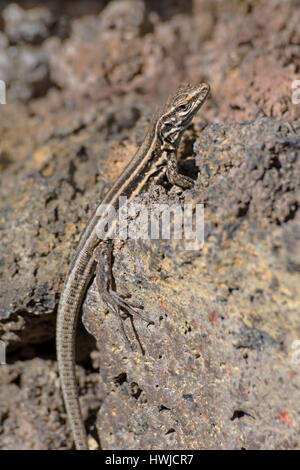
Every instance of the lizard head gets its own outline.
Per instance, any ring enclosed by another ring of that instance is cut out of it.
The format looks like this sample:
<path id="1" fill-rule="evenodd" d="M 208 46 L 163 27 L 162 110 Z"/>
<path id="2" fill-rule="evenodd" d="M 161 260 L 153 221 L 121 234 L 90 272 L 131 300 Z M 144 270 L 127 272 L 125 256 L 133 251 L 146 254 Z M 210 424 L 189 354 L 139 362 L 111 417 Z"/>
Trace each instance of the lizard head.
<path id="1" fill-rule="evenodd" d="M 209 84 L 202 83 L 195 86 L 189 85 L 180 88 L 175 95 L 170 98 L 166 104 L 162 112 L 157 124 L 158 135 L 162 141 L 163 145 L 166 150 L 172 150 L 177 147 L 184 131 L 188 126 L 199 109 L 204 102 L 210 90 Z"/>

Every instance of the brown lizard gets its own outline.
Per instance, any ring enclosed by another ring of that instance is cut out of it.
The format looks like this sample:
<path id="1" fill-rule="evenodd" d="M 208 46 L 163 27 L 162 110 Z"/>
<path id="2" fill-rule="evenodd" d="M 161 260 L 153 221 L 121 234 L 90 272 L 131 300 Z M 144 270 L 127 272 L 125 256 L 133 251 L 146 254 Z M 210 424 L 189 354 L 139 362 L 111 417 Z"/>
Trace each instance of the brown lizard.
<path id="1" fill-rule="evenodd" d="M 147 321 L 143 316 L 140 308 L 132 305 L 119 296 L 113 288 L 111 269 L 112 259 L 112 242 L 109 238 L 115 228 L 116 220 L 112 220 L 108 231 L 104 239 L 98 238 L 97 229 L 103 215 L 96 209 L 86 226 L 82 234 L 67 275 L 64 288 L 60 300 L 57 322 L 57 355 L 61 384 L 65 403 L 77 450 L 88 449 L 86 430 L 83 421 L 78 398 L 75 371 L 75 342 L 77 321 L 88 285 L 95 273 L 100 294 L 110 309 L 120 317 L 121 325 L 125 317 L 137 315 Z M 185 188 L 190 188 L 193 184 L 193 180 L 177 172 L 177 149 L 183 133 L 207 97 L 210 87 L 205 82 L 197 85 L 181 87 L 153 119 L 144 141 L 130 162 L 104 199 L 101 204 L 109 204 L 117 211 L 119 207 L 119 196 L 126 196 L 129 202 L 137 195 L 145 191 L 151 181 L 156 181 L 165 174 L 170 183 Z"/>

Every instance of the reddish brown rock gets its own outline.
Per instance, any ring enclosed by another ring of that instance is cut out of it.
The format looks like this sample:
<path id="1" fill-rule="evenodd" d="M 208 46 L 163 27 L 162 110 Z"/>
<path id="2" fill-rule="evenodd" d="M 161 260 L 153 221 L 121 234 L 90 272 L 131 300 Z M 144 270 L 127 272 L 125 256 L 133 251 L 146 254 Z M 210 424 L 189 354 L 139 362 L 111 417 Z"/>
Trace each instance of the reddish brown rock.
<path id="1" fill-rule="evenodd" d="M 198 160 L 199 176 L 194 190 L 180 194 L 166 185 L 141 197 L 141 201 L 205 203 L 206 242 L 200 253 L 187 254 L 181 243 L 145 243 L 129 241 L 115 249 L 115 276 L 119 291 L 131 294 L 155 321 L 155 328 L 136 321 L 136 328 L 146 356 L 141 354 L 129 325 L 125 325 L 136 349 L 129 351 L 119 335 L 117 320 L 106 311 L 92 286 L 85 305 L 85 323 L 100 342 L 98 351 L 90 336 L 81 332 L 78 339 L 78 354 L 81 403 L 89 430 L 96 437 L 95 418 L 103 448 L 299 448 L 299 365 L 293 362 L 293 340 L 299 339 L 299 119 L 299 105 L 292 103 L 292 81 L 299 78 L 299 7 L 295 1 L 267 1 L 227 2 L 199 0 L 188 2 L 160 1 L 70 2 L 8 4 L 0 13 L 0 77 L 7 85 L 7 105 L 0 105 L 0 240 L 0 338 L 7 346 L 7 364 L 0 375 L 0 447 L 8 449 L 37 449 L 72 448 L 72 442 L 59 390 L 55 356 L 55 313 L 72 251 L 92 209 L 125 166 L 140 143 L 152 112 L 180 81 L 208 81 L 212 87 L 212 98 L 186 133 L 180 149 L 181 169 L 196 179 Z"/>

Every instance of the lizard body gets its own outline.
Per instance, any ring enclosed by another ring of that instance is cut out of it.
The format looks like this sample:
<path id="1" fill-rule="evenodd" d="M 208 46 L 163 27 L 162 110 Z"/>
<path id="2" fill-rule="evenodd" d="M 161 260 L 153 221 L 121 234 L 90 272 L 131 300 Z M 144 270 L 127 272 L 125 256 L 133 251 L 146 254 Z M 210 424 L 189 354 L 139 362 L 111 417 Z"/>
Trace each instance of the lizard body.
<path id="1" fill-rule="evenodd" d="M 146 320 L 139 311 L 139 307 L 132 306 L 115 292 L 112 287 L 111 272 L 111 245 L 105 240 L 98 238 L 97 229 L 102 214 L 96 209 L 86 226 L 82 234 L 68 271 L 58 310 L 56 342 L 59 371 L 64 400 L 76 447 L 79 450 L 88 450 L 87 436 L 81 413 L 78 397 L 75 373 L 75 343 L 77 322 L 88 285 L 97 270 L 97 282 L 100 293 L 110 309 L 120 317 L 121 321 L 127 316 L 137 315 Z M 177 166 L 177 149 L 183 133 L 200 107 L 204 102 L 209 92 L 209 85 L 204 83 L 194 86 L 187 86 L 180 89 L 176 93 L 153 119 L 146 138 L 128 165 L 100 204 L 109 204 L 117 211 L 119 207 L 119 196 L 126 196 L 129 202 L 136 196 L 147 189 L 149 182 L 159 178 L 165 173 L 170 183 L 186 188 L 192 187 L 193 180 L 178 173 Z M 116 222 L 113 220 L 108 232 L 112 233 Z M 101 270 L 96 269 L 100 262 Z"/>

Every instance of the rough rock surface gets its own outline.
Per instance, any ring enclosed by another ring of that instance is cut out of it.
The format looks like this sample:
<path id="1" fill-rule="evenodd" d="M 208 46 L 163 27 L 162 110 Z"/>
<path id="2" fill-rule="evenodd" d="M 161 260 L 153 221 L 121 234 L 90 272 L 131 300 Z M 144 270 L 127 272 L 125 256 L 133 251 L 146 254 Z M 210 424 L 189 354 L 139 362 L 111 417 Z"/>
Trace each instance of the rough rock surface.
<path id="1" fill-rule="evenodd" d="M 132 449 L 263 448 L 299 448 L 300 391 L 296 365 L 292 361 L 292 343 L 299 333 L 300 218 L 298 210 L 300 199 L 300 133 L 293 135 L 284 122 L 261 117 L 252 123 L 230 125 L 222 124 L 207 127 L 194 144 L 200 173 L 194 189 L 176 197 L 164 189 L 136 199 L 150 207 L 153 203 L 205 204 L 205 242 L 202 250 L 190 251 L 183 240 L 129 240 L 114 252 L 114 273 L 117 289 L 125 295 L 130 292 L 133 304 L 145 306 L 145 313 L 156 325 L 148 325 L 138 318 L 134 322 L 138 337 L 146 353 L 142 356 L 128 319 L 126 332 L 135 346 L 132 352 L 122 338 L 115 316 L 107 312 L 99 297 L 96 286 L 90 289 L 86 302 L 84 323 L 99 342 L 101 364 L 100 373 L 104 401 L 98 416 L 99 434 L 104 448 Z"/>
<path id="2" fill-rule="evenodd" d="M 273 0 L 227 1 L 137 1 L 40 2 L 29 0 L 4 5 L 0 12 L 0 79 L 6 81 L 6 105 L 0 105 L 0 279 L 0 338 L 7 346 L 7 365 L 0 365 L 0 449 L 71 449 L 72 441 L 60 393 L 55 354 L 55 313 L 72 251 L 92 209 L 131 158 L 141 140 L 153 110 L 177 84 L 186 80 L 210 82 L 213 95 L 186 133 L 180 148 L 181 169 L 197 181 L 193 190 L 181 192 L 165 184 L 140 197 L 138 202 L 189 203 L 205 205 L 205 244 L 198 252 L 187 251 L 181 241 L 130 240 L 115 247 L 114 275 L 118 290 L 143 306 L 155 325 L 134 320 L 139 345 L 128 320 L 124 323 L 133 347 L 131 351 L 120 334 L 118 320 L 106 310 L 92 284 L 84 306 L 84 323 L 99 344 L 80 327 L 78 342 L 78 373 L 83 413 L 90 433 L 95 437 L 97 427 L 102 448 L 138 449 L 143 448 L 299 448 L 299 365 L 292 341 L 300 339 L 299 308 L 300 235 L 299 218 L 300 105 L 292 103 L 292 82 L 299 78 L 300 63 L 299 40 L 300 9 L 298 2 Z"/>

